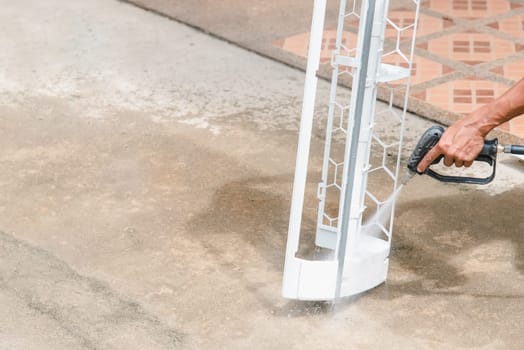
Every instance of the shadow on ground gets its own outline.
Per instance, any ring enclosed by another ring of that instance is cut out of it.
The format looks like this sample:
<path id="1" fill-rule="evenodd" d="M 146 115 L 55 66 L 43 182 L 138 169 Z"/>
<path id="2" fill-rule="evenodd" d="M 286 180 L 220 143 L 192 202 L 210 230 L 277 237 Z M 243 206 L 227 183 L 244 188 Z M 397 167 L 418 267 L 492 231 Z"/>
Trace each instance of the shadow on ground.
<path id="1" fill-rule="evenodd" d="M 469 189 L 464 190 L 457 187 L 456 195 L 419 200 L 402 200 L 395 211 L 397 218 L 390 259 L 417 276 L 416 280 L 404 283 L 390 283 L 380 286 L 369 294 L 375 297 L 389 299 L 408 294 L 422 295 L 437 294 L 464 294 L 455 288 L 466 284 L 468 277 L 449 261 L 454 257 L 493 240 L 505 240 L 511 242 L 515 250 L 515 268 L 524 275 L 524 221 L 518 211 L 524 197 L 524 190 L 516 189 L 493 197 L 483 192 Z M 290 301 L 283 307 L 278 307 L 262 288 L 262 284 L 250 282 L 246 270 L 260 263 L 279 274 L 283 267 L 288 221 L 292 176 L 287 174 L 274 177 L 257 177 L 228 183 L 216 191 L 208 208 L 188 223 L 188 228 L 202 243 L 208 254 L 212 254 L 226 272 L 241 280 L 264 306 L 275 311 L 277 315 L 298 317 L 313 313 L 322 313 L 334 310 L 331 303 Z M 241 256 L 241 270 L 236 268 L 227 251 L 243 249 L 257 256 Z M 303 222 L 303 232 L 314 232 L 316 217 L 310 215 Z M 313 247 L 313 233 L 306 235 L 303 241 L 311 248 Z M 343 300 L 342 306 L 351 304 L 361 296 Z M 314 202 L 314 198 L 307 198 L 306 208 Z"/>
<path id="2" fill-rule="evenodd" d="M 524 274 L 524 221 L 520 211 L 524 190 L 516 189 L 495 196 L 491 196 L 481 191 L 470 190 L 458 191 L 456 195 L 420 200 L 407 201 L 399 204 L 397 208 L 397 219 L 392 247 L 391 257 L 403 266 L 422 278 L 416 281 L 393 286 L 389 285 L 387 289 L 404 293 L 419 294 L 437 294 L 439 289 L 451 288 L 463 285 L 468 279 L 455 265 L 449 264 L 448 260 L 492 241 L 509 241 L 514 248 L 514 267 L 520 274 Z M 433 281 L 435 290 L 429 290 L 422 285 L 428 281 Z"/>

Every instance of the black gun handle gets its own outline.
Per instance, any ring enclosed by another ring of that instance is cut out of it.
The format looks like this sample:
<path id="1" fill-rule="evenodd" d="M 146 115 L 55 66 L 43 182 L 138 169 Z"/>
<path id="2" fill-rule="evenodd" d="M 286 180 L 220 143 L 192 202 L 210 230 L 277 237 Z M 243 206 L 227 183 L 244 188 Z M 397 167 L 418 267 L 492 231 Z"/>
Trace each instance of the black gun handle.
<path id="1" fill-rule="evenodd" d="M 439 141 L 441 137 L 445 130 L 442 126 L 435 125 L 426 130 L 419 140 L 407 163 L 407 166 L 410 171 L 422 174 L 424 174 L 417 171 L 418 164 L 421 162 L 424 157 Z M 435 164 L 439 162 L 442 157 L 439 157 L 437 162 L 437 160 L 433 162 Z"/>
<path id="2" fill-rule="evenodd" d="M 478 178 L 442 175 L 429 168 L 424 173 L 440 181 L 447 182 L 486 184 L 490 182 L 494 179 L 496 167 L 496 160 L 498 144 L 498 139 L 485 141 L 483 148 L 475 160 L 488 163 L 493 169 L 493 171 L 491 175 L 485 178 Z M 442 126 L 432 126 L 423 134 L 417 144 L 415 149 L 408 160 L 407 166 L 410 171 L 422 174 L 424 174 L 417 171 L 418 164 L 431 149 L 438 144 L 445 130 Z M 431 164 L 439 164 L 444 157 L 444 155 L 439 155 Z M 515 151 L 520 151 L 516 147 Z"/>
<path id="3" fill-rule="evenodd" d="M 473 184 L 488 184 L 494 179 L 496 171 L 496 161 L 497 153 L 498 139 L 491 140 L 486 140 L 482 149 L 475 161 L 479 161 L 488 163 L 493 169 L 491 174 L 487 177 L 483 178 L 466 177 L 458 176 L 453 176 L 443 175 L 429 168 L 426 170 L 426 174 L 442 182 L 464 183 Z M 438 164 L 444 156 L 440 155 L 432 164 Z"/>
<path id="4" fill-rule="evenodd" d="M 481 161 L 486 162 L 491 165 L 493 165 L 496 161 L 498 149 L 498 139 L 496 138 L 492 140 L 485 140 L 484 146 L 483 147 L 480 153 L 476 159 L 476 161 Z"/>

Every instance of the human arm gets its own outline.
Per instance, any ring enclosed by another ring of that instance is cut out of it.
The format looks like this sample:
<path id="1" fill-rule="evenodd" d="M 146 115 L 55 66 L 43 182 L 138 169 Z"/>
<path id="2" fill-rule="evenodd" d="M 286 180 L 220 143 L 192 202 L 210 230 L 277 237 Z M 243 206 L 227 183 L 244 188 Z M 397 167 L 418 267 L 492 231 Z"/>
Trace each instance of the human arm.
<path id="1" fill-rule="evenodd" d="M 454 123 L 445 131 L 437 145 L 431 149 L 419 164 L 417 170 L 421 172 L 425 171 L 432 162 L 441 155 L 444 155 L 444 165 L 449 166 L 454 164 L 458 167 L 465 166 L 469 168 L 482 149 L 486 135 L 494 128 L 515 117 L 524 113 L 524 77 L 502 95 L 493 101 L 482 106 L 472 112 L 462 119 Z"/>

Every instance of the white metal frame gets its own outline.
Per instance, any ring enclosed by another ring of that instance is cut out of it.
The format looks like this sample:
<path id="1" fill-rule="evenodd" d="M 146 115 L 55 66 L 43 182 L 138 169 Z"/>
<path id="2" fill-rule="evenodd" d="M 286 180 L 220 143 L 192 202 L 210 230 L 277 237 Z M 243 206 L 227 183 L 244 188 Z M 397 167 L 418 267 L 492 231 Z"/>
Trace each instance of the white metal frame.
<path id="1" fill-rule="evenodd" d="M 390 209 L 388 224 L 380 222 L 361 222 L 366 208 L 366 201 L 371 201 L 377 211 L 385 208 L 385 199 L 379 199 L 368 185 L 368 175 L 376 171 L 383 172 L 392 183 L 391 195 L 397 190 L 404 121 L 406 110 L 415 39 L 419 10 L 419 0 L 413 0 L 414 22 L 404 27 L 388 18 L 389 0 L 362 0 L 357 14 L 359 0 L 355 0 L 350 11 L 346 10 L 346 0 L 340 0 L 339 20 L 337 29 L 336 48 L 332 54 L 332 76 L 322 176 L 318 189 L 319 203 L 315 245 L 332 251 L 331 257 L 325 260 L 308 260 L 296 257 L 299 245 L 307 176 L 309 154 L 316 98 L 317 82 L 316 74 L 319 68 L 326 7 L 326 0 L 314 0 L 313 16 L 311 30 L 294 181 L 283 282 L 283 297 L 304 300 L 329 300 L 362 292 L 381 284 L 387 277 L 394 211 Z M 377 89 L 379 83 L 391 90 L 389 107 L 385 111 L 398 120 L 399 128 L 396 142 L 385 142 L 379 133 L 374 132 Z M 353 78 L 351 100 L 338 103 L 337 98 L 338 79 L 342 69 L 351 71 Z M 348 16 L 359 20 L 357 47 L 347 48 L 342 41 Z M 337 130 L 345 133 L 345 149 L 343 162 L 332 159 L 333 134 Z M 338 211 L 336 218 L 326 214 L 327 189 L 331 187 L 337 189 Z M 385 30 L 387 25 L 397 31 L 396 42 L 390 51 L 384 53 Z M 373 143 L 378 144 L 383 152 L 382 163 L 375 167 L 370 164 L 371 148 Z M 399 113 L 394 110 L 393 101 L 399 89 L 403 89 L 404 101 Z M 393 171 L 386 163 L 386 152 L 395 148 L 397 155 Z M 385 238 L 366 234 L 365 225 L 376 225 L 384 234 Z M 390 55 L 400 56 L 400 65 L 382 63 L 382 59 Z M 411 31 L 411 37 L 408 43 L 402 41 L 402 32 Z M 339 114 L 343 121 L 335 128 L 334 121 Z"/>

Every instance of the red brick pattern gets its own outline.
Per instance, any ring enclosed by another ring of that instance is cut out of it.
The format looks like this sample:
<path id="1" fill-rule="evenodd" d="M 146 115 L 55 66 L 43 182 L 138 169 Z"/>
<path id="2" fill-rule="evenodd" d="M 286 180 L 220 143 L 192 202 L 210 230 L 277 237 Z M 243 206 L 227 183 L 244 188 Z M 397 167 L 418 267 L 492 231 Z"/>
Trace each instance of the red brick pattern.
<path id="1" fill-rule="evenodd" d="M 454 10 L 470 10 L 468 9 L 479 11 L 486 11 L 487 9 L 487 1 L 485 0 L 452 0 L 452 5 Z"/>
<path id="2" fill-rule="evenodd" d="M 460 18 L 470 20 L 489 18 L 523 6 L 506 0 L 425 0 L 422 5 L 431 9 L 430 13 L 420 13 L 417 36 L 422 39 L 417 45 L 418 50 L 426 50 L 435 56 L 431 60 L 416 54 L 413 59 L 411 82 L 414 87 L 412 97 L 423 100 L 439 108 L 465 115 L 478 107 L 493 100 L 507 90 L 511 86 L 496 81 L 496 74 L 509 80 L 516 81 L 524 76 L 524 33 L 524 15 L 517 14 L 500 20 L 487 21 L 487 26 L 513 36 L 515 40 L 502 39 L 497 36 L 477 30 L 464 29 L 460 32 L 445 30 L 457 25 L 453 18 Z M 400 41 L 411 40 L 414 20 L 414 11 L 398 9 L 389 12 L 388 17 L 390 21 L 386 26 L 386 38 L 391 41 L 396 39 L 400 30 Z M 299 56 L 307 57 L 308 33 L 302 33 L 280 41 L 274 44 Z M 336 45 L 336 30 L 326 30 L 324 34 L 321 62 L 325 64 L 330 63 L 332 52 Z M 468 77 L 452 80 L 455 75 L 449 75 L 461 70 L 464 63 L 469 66 L 492 75 L 493 80 Z M 524 138 L 524 116 L 503 125 L 498 128 Z M 396 54 L 383 56 L 383 63 L 403 66 L 407 65 L 404 59 Z M 351 32 L 344 32 L 343 43 L 345 47 L 352 49 L 356 47 L 357 35 Z M 508 62 L 492 68 L 486 68 L 478 65 L 495 61 Z M 359 23 L 348 21 L 348 26 L 355 28 Z M 423 40 L 428 34 L 435 38 L 429 40 Z"/>
<path id="3" fill-rule="evenodd" d="M 524 15 L 518 15 L 490 23 L 487 25 L 490 27 L 509 34 L 522 39 L 524 36 Z"/>
<path id="4" fill-rule="evenodd" d="M 492 69 L 490 71 L 512 80 L 517 81 L 524 77 L 524 59 L 519 59 L 519 60 L 509 63 L 503 65 Z"/>
<path id="5" fill-rule="evenodd" d="M 388 15 L 389 20 L 397 27 L 396 29 L 389 21 L 386 27 L 386 37 L 391 38 L 395 38 L 398 32 L 398 28 L 403 29 L 408 27 L 413 24 L 415 19 L 414 12 L 409 10 L 398 10 L 396 11 L 390 11 Z M 451 20 L 434 17 L 421 13 L 419 16 L 419 20 L 417 30 L 417 35 L 420 37 L 446 29 L 454 23 Z M 409 28 L 404 30 L 401 35 L 401 39 L 406 40 L 411 39 L 412 35 L 412 29 Z"/>
<path id="6" fill-rule="evenodd" d="M 433 10 L 442 13 L 451 15 L 454 17 L 469 19 L 482 18 L 490 17 L 502 13 L 506 12 L 512 9 L 512 5 L 511 2 L 502 0 L 430 0 L 428 6 Z"/>
<path id="7" fill-rule="evenodd" d="M 411 74 L 411 84 L 414 85 L 420 84 L 437 78 L 454 71 L 454 69 L 429 59 L 419 56 L 415 55 L 413 59 L 412 69 Z M 407 65 L 401 57 L 397 55 L 389 55 L 382 58 L 384 59 L 381 61 L 384 63 L 402 66 L 406 67 Z"/>
<path id="8" fill-rule="evenodd" d="M 461 32 L 440 37 L 417 46 L 444 58 L 462 62 L 470 65 L 474 65 L 485 62 L 496 60 L 521 51 L 520 46 L 513 42 L 501 39 L 481 33 L 475 32 Z"/>
<path id="9" fill-rule="evenodd" d="M 296 35 L 284 39 L 284 40 L 275 42 L 274 45 L 294 54 L 301 57 L 307 57 L 309 40 L 309 33 L 304 33 Z M 325 30 L 322 41 L 321 62 L 323 64 L 330 63 L 333 50 L 336 48 L 336 30 Z M 351 32 L 344 32 L 342 39 L 342 44 L 348 49 L 352 49 L 356 48 L 357 40 L 357 35 Z"/>
<path id="10" fill-rule="evenodd" d="M 421 92 L 413 94 L 414 97 L 426 100 L 428 102 L 445 110 L 453 111 L 464 115 L 472 111 L 476 108 L 484 104 L 492 101 L 497 97 L 504 93 L 508 88 L 508 86 L 484 80 L 466 79 L 461 80 L 457 80 L 444 84 L 439 85 Z M 524 137 L 524 116 L 513 119 L 509 122 L 502 125 L 497 128 L 518 136 Z"/>

